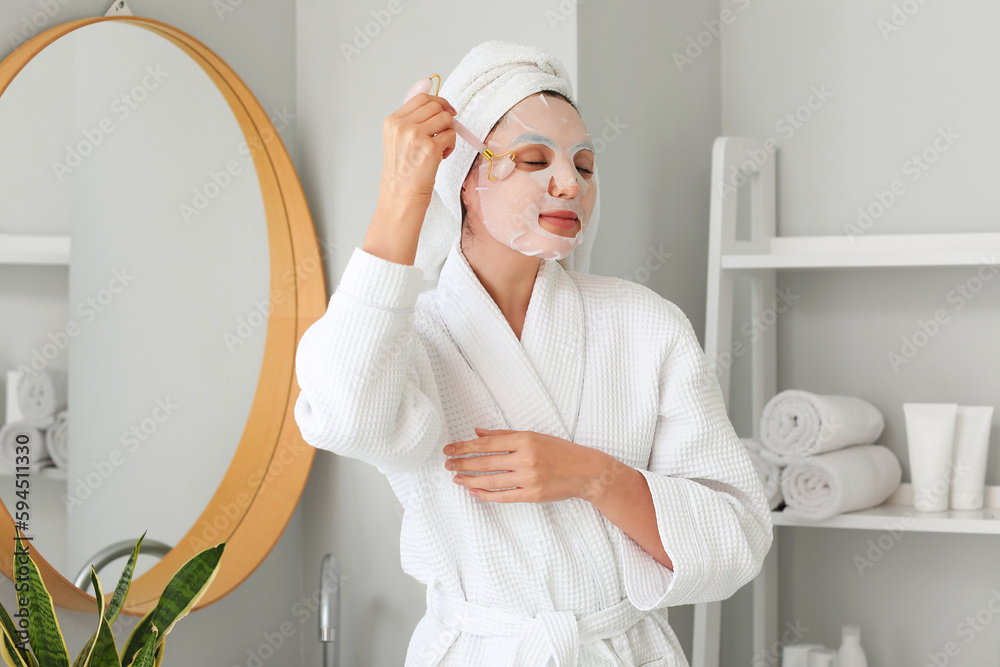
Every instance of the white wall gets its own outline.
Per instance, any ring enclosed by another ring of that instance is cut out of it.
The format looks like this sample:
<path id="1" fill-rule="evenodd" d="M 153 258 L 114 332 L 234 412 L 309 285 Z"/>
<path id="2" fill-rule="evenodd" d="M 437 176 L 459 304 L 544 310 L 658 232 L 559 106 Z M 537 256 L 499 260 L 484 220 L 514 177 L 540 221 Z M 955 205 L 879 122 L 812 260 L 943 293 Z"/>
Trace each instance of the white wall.
<path id="1" fill-rule="evenodd" d="M 516 0 L 502 4 L 461 2 L 457 0 L 328 2 L 324 0 L 299 0 L 297 17 L 299 170 L 325 255 L 327 291 L 332 294 L 353 248 L 361 245 L 377 201 L 382 158 L 382 125 L 384 118 L 401 105 L 403 96 L 416 79 L 436 72 L 445 78 L 471 46 L 492 38 L 536 44 L 548 48 L 563 61 L 575 83 L 577 70 L 576 15 L 559 13 L 557 1 Z M 413 629 L 425 610 L 424 587 L 401 571 L 399 555 L 400 517 L 396 500 L 385 478 L 371 466 L 318 451 L 303 503 L 306 520 L 303 566 L 311 569 L 329 551 L 341 562 L 344 647 L 341 659 L 344 665 L 401 665 Z M 355 53 L 345 56 L 341 44 L 350 44 L 368 23 L 373 37 Z M 320 664 L 318 646 L 305 651 L 303 664 Z M 550 26 L 545 11 L 554 10 L 559 20 Z M 374 23 L 381 16 L 385 26 Z"/>
<path id="2" fill-rule="evenodd" d="M 705 31 L 704 21 L 718 20 L 718 0 L 678 3 L 656 3 L 643 0 L 628 0 L 624 2 L 580 4 L 579 12 L 579 42 L 581 89 L 585 97 L 583 111 L 591 136 L 615 137 L 598 159 L 602 182 L 602 239 L 594 250 L 593 273 L 623 277 L 646 285 L 681 307 L 700 336 L 704 332 L 710 162 L 712 142 L 719 132 L 719 40 L 711 36 L 689 62 L 675 60 L 687 57 L 688 41 Z M 671 256 L 661 265 L 655 254 L 661 250 Z M 623 127 L 617 137 L 612 127 Z"/>
<path id="3" fill-rule="evenodd" d="M 578 20 L 582 111 L 591 135 L 610 139 L 598 158 L 602 191 L 601 227 L 592 262 L 593 273 L 623 277 L 645 284 L 683 309 L 700 336 L 704 336 L 710 163 L 712 142 L 720 131 L 719 92 L 719 41 L 707 33 L 706 46 L 692 51 L 691 63 L 684 61 L 689 39 L 706 30 L 703 22 L 718 19 L 718 0 L 678 3 L 655 3 L 642 0 L 580 4 Z M 685 606 L 671 609 L 669 620 L 690 659 L 694 608 Z M 737 604 L 746 594 L 741 590 L 723 609 L 724 636 L 731 639 L 749 627 Z M 658 259 L 654 251 L 671 254 L 664 262 Z M 731 621 L 730 608 L 735 609 L 735 621 Z"/>
<path id="4" fill-rule="evenodd" d="M 861 234 L 996 230 L 1000 206 L 996 161 L 1000 140 L 995 111 L 1000 101 L 1000 43 L 994 38 L 1000 6 L 987 0 L 940 3 L 858 0 L 831 3 L 773 2 L 748 5 L 722 37 L 722 133 L 778 139 L 778 226 L 780 235 L 839 235 L 858 223 L 858 207 L 870 208 L 897 179 L 900 193 L 881 216 L 858 226 Z M 1000 280 L 978 282 L 975 268 L 954 269 L 799 272 L 779 276 L 779 289 L 790 290 L 798 301 L 778 322 L 778 387 L 858 395 L 871 401 L 884 412 L 887 423 L 882 440 L 901 459 L 904 483 L 910 479 L 902 405 L 904 401 L 1000 405 L 996 335 L 1000 327 Z M 965 619 L 984 609 L 1000 585 L 1000 538 L 903 533 L 897 538 L 880 532 L 781 528 L 777 530 L 781 593 L 778 624 L 797 623 L 808 628 L 801 641 L 840 645 L 840 625 L 859 622 L 870 665 L 996 665 L 1000 654 L 1000 620 L 987 610 L 992 623 L 972 633 Z M 894 366 L 891 359 L 937 310 L 944 310 L 948 320 L 912 358 Z M 987 483 L 1000 484 L 999 416 L 995 416 Z M 750 647 L 732 645 L 732 664 L 749 664 Z M 941 654 L 952 640 L 959 654 L 933 664 L 927 654 Z M 932 163 L 922 170 L 911 157 L 926 150 Z M 957 135 L 952 144 L 935 140 L 941 128 Z M 799 128 L 782 121 L 787 113 L 799 114 Z M 813 87 L 827 92 L 807 109 Z M 880 539 L 890 547 L 882 556 L 871 545 Z M 856 557 L 878 559 L 871 567 L 859 566 Z M 968 299 L 953 291 L 960 286 L 970 290 Z"/>
<path id="5" fill-rule="evenodd" d="M 302 535 L 301 510 L 297 510 L 284 534 L 262 565 L 229 597 L 180 621 L 168 638 L 164 665 L 247 665 L 252 653 L 267 655 L 283 622 L 292 622 L 292 633 L 265 664 L 299 665 L 301 644 L 315 644 L 317 616 L 302 604 L 302 589 L 320 577 L 318 559 L 304 571 L 300 566 Z M 207 2 L 195 0 L 165 3 L 148 0 L 128 0 L 136 14 L 164 21 L 192 34 L 223 58 L 248 85 L 268 112 L 295 119 L 295 3 L 258 0 Z M 66 268 L 2 266 L 0 274 L 0 372 L 15 367 L 48 341 L 47 333 L 61 330 L 67 321 L 68 295 Z M 103 0 L 6 0 L 0 7 L 0 59 L 37 31 L 74 19 L 103 15 L 112 2 Z M 94 614 L 56 610 L 71 653 L 74 658 L 94 627 Z M 0 232 L 66 233 L 60 222 L 42 221 L 25 229 L 21 221 L 0 221 Z M 0 601 L 9 611 L 15 608 L 12 582 L 0 577 Z M 139 619 L 121 615 L 114 628 L 120 643 Z M 281 136 L 294 156 L 295 121 L 281 129 Z M 166 512 L 171 509 L 139 495 L 134 497 L 143 508 Z M 112 587 L 118 574 L 110 569 L 101 575 L 105 588 Z M 63 509 L 58 502 L 32 504 L 36 510 L 44 506 L 51 512 Z M 50 481 L 33 487 L 38 492 L 59 492 Z M 33 522 L 44 522 L 53 516 L 33 513 Z M 53 363 L 53 367 L 66 367 L 64 359 Z M 149 378 L 135 377 L 135 383 L 147 382 Z M 0 387 L 0 406 L 5 391 Z M 234 11 L 219 11 L 221 5 Z"/>

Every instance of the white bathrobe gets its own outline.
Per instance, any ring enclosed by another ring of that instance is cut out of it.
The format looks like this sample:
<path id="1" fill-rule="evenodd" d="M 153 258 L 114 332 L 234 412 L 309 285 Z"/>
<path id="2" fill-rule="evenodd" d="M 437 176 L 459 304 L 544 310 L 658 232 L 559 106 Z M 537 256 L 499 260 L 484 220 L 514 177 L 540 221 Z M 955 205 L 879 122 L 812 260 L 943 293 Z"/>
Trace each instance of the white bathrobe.
<path id="1" fill-rule="evenodd" d="M 567 271 L 556 261 L 542 260 L 533 288 L 520 341 L 470 267 L 456 238 L 434 289 L 425 292 L 420 268 L 391 262 L 356 247 L 324 315 L 305 332 L 297 348 L 296 371 L 301 389 L 294 415 L 307 444 L 371 463 L 386 475 L 403 508 L 400 560 L 405 571 L 428 586 L 428 611 L 412 632 L 406 666 L 573 665 L 688 665 L 667 619 L 667 607 L 727 598 L 757 575 L 772 538 L 770 511 L 758 476 L 728 419 L 718 385 L 685 314 L 650 289 L 622 279 Z M 473 498 L 444 467 L 444 444 L 475 438 L 474 427 L 529 430 L 569 439 L 604 452 L 643 472 L 651 491 L 661 540 L 674 566 L 671 572 L 587 502 L 579 498 L 547 503 L 496 503 Z"/>

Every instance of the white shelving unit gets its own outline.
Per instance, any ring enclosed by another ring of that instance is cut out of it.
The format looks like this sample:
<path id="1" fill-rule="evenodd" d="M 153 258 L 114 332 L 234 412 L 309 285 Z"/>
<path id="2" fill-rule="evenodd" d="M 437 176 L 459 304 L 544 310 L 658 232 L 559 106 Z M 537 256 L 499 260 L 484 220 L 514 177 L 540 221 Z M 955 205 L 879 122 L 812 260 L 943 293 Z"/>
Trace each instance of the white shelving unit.
<path id="1" fill-rule="evenodd" d="M 70 265 L 70 235 L 46 235 L 4 234 L 0 233 L 0 264 L 37 265 Z"/>
<path id="2" fill-rule="evenodd" d="M 41 235 L 0 233 L 0 265 L 29 265 L 68 266 L 70 262 L 70 235 Z M 67 474 L 65 470 L 54 467 L 48 467 L 40 470 L 37 474 L 46 479 L 59 480 L 67 480 Z M 0 475 L 12 475 L 12 473 L 0 472 Z"/>
<path id="3" fill-rule="evenodd" d="M 918 512 L 914 510 L 912 484 L 904 483 L 881 505 L 870 509 L 837 515 L 821 522 L 798 521 L 786 518 L 783 512 L 771 512 L 774 526 L 809 526 L 825 528 L 839 528 L 882 531 L 904 529 L 911 532 L 927 532 L 973 534 L 1000 534 L 1000 486 L 987 486 L 985 497 L 985 508 L 978 510 L 950 510 L 939 512 Z"/>
<path id="4" fill-rule="evenodd" d="M 776 273 L 780 270 L 817 270 L 898 267 L 950 267 L 1000 264 L 1000 233 L 964 233 L 790 237 L 776 237 L 775 159 L 761 139 L 723 136 L 713 142 L 705 352 L 709 359 L 720 359 L 731 350 L 735 276 L 743 274 L 750 279 L 751 312 L 760 312 L 770 305 L 776 292 Z M 1000 487 L 988 487 L 984 510 L 920 513 L 913 510 L 911 484 L 902 484 L 882 506 L 862 511 L 842 514 L 820 522 L 798 522 L 786 518 L 782 512 L 773 512 L 774 542 L 761 571 L 753 583 L 753 618 L 754 656 L 778 642 L 777 595 L 777 543 L 781 528 L 805 527 L 865 530 L 899 530 L 969 534 L 1000 534 Z M 759 437 L 759 424 L 764 405 L 776 392 L 776 348 L 775 327 L 770 327 L 750 343 L 750 397 L 754 437 Z M 696 604 L 693 667 L 719 667 L 721 602 Z M 738 197 L 750 194 L 748 238 L 737 238 Z M 728 364 L 719 371 L 719 381 L 728 406 L 730 390 L 730 374 Z M 728 177 L 745 167 L 745 183 L 734 196 Z M 761 164 L 758 156 L 767 156 Z"/>

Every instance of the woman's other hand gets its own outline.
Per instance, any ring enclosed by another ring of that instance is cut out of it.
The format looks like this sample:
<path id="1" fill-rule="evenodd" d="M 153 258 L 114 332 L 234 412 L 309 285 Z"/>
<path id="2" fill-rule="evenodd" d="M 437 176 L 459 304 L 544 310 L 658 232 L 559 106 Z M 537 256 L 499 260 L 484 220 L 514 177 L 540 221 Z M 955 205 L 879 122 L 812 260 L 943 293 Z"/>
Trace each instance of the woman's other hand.
<path id="1" fill-rule="evenodd" d="M 602 495 L 602 489 L 613 481 L 615 470 L 627 468 L 608 454 L 561 438 L 532 431 L 491 430 L 476 428 L 478 439 L 453 443 L 443 449 L 448 457 L 444 467 L 456 473 L 455 482 L 469 489 L 471 494 L 480 499 L 497 502 L 551 502 L 577 497 L 594 502 Z M 490 472 L 495 474 L 463 475 L 465 471 Z M 458 458 L 471 453 L 484 453 L 489 455 Z"/>

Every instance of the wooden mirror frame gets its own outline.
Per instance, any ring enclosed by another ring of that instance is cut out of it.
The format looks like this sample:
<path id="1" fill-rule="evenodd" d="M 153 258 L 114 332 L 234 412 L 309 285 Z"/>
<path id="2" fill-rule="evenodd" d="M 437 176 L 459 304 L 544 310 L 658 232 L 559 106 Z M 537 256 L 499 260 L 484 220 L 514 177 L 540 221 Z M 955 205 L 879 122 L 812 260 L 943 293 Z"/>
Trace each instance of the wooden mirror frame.
<path id="1" fill-rule="evenodd" d="M 0 64 L 0 97 L 26 64 L 56 40 L 80 28 L 103 21 L 123 21 L 148 30 L 170 41 L 198 63 L 219 89 L 239 123 L 251 152 L 263 197 L 269 243 L 271 304 L 269 311 L 263 360 L 254 399 L 240 442 L 220 484 L 203 512 L 178 544 L 154 566 L 132 581 L 122 613 L 141 617 L 154 607 L 171 576 L 196 553 L 222 542 L 227 543 L 214 580 L 193 610 L 209 606 L 236 588 L 260 565 L 279 539 L 299 501 L 316 450 L 304 442 L 294 419 L 294 407 L 299 391 L 293 368 L 297 343 L 309 325 L 325 313 L 326 289 L 316 234 L 301 185 L 285 147 L 266 112 L 242 80 L 219 56 L 193 37 L 168 24 L 148 18 L 115 16 L 76 20 L 55 26 L 21 45 Z M 73 584 L 30 547 L 31 541 L 25 541 L 56 606 L 91 613 L 97 609 L 96 599 Z M 5 546 L 0 551 L 0 565 L 5 576 L 15 582 L 13 548 L 17 528 L 5 504 L 0 531 Z M 107 602 L 113 594 L 115 584 L 105 584 Z"/>

